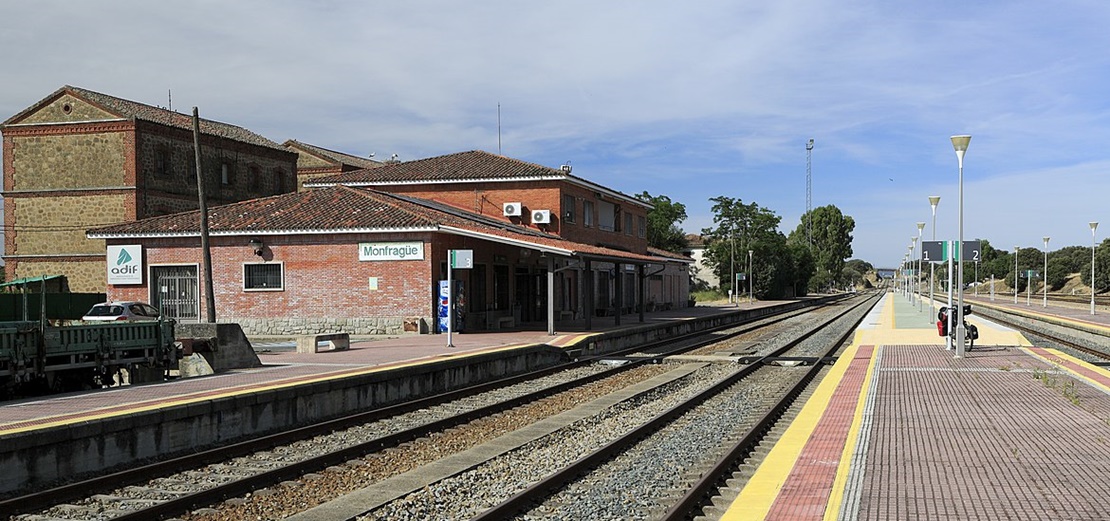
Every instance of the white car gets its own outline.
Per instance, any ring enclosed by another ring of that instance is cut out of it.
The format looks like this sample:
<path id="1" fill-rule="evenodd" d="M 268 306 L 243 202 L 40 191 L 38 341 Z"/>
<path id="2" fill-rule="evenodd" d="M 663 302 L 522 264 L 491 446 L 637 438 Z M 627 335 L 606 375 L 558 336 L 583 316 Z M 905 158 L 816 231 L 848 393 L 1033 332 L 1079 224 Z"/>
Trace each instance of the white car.
<path id="1" fill-rule="evenodd" d="M 94 305 L 81 319 L 87 321 L 147 320 L 158 320 L 161 314 L 158 309 L 148 304 L 140 302 L 107 302 Z"/>

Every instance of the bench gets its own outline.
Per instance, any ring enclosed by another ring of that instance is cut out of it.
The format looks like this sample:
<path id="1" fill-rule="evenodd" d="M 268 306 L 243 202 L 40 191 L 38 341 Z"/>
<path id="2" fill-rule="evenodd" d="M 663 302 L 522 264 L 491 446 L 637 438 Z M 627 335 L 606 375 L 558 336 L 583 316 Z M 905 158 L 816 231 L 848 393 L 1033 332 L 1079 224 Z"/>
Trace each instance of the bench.
<path id="1" fill-rule="evenodd" d="M 333 351 L 348 350 L 350 345 L 349 333 L 331 333 L 327 334 L 320 334 L 300 336 L 297 339 L 297 353 L 320 353 L 319 344 L 323 342 L 328 344 L 328 350 Z"/>
<path id="2" fill-rule="evenodd" d="M 515 321 L 513 316 L 504 316 L 496 318 L 496 320 L 498 329 L 502 329 L 508 327 L 510 328 L 515 326 Z"/>

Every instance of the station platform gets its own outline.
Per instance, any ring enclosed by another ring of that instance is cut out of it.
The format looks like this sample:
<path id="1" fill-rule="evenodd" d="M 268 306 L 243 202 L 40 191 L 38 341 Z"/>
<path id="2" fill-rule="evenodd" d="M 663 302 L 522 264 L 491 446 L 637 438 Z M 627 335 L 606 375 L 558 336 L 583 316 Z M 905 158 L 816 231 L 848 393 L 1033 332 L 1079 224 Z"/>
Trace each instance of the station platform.
<path id="1" fill-rule="evenodd" d="M 645 314 L 645 322 L 639 322 L 638 315 L 623 315 L 618 325 L 614 317 L 594 318 L 588 332 L 582 320 L 563 323 L 554 337 L 545 330 L 519 328 L 492 332 L 453 334 L 449 348 L 446 334 L 411 335 L 389 338 L 353 337 L 348 350 L 313 353 L 297 353 L 292 342 L 276 338 L 250 339 L 264 366 L 258 368 L 234 370 L 203 377 L 176 380 L 152 384 L 116 387 L 93 391 L 11 401 L 0 403 L 0 437 L 51 428 L 77 425 L 164 408 L 202 403 L 259 392 L 294 388 L 319 382 L 388 371 L 455 358 L 461 358 L 540 345 L 566 348 L 588 340 L 592 336 L 607 332 L 641 327 L 647 324 L 660 324 L 782 304 L 776 300 L 750 303 L 705 305 Z"/>
<path id="2" fill-rule="evenodd" d="M 833 520 L 1106 519 L 1110 510 L 1110 372 L 1054 350 L 1033 347 L 1021 334 L 973 315 L 967 320 L 979 327 L 980 337 L 974 349 L 959 357 L 945 346 L 935 327 L 936 313 L 927 305 L 898 293 L 888 293 L 861 325 L 852 342 L 723 516 L 724 520 Z M 1067 316 L 1075 311 L 1030 306 L 1025 312 Z M 1102 326 L 1104 315 L 1091 315 L 1071 318 Z M 970 299 L 974 306 L 991 304 Z"/>

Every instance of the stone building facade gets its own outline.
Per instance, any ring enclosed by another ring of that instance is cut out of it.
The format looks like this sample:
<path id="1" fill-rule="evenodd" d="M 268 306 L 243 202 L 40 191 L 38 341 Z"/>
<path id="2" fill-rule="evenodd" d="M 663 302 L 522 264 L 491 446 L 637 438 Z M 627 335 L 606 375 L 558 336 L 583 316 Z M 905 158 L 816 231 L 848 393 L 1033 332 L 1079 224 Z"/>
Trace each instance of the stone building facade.
<path id="1" fill-rule="evenodd" d="M 3 184 L 5 236 L 5 267 L 7 280 L 46 275 L 63 275 L 70 292 L 104 292 L 106 283 L 105 241 L 87 239 L 84 232 L 89 228 L 198 208 L 198 202 L 191 116 L 67 85 L 0 124 L 3 140 Z M 296 155 L 278 144 L 240 127 L 208 120 L 200 120 L 201 163 L 209 207 L 296 190 Z"/>

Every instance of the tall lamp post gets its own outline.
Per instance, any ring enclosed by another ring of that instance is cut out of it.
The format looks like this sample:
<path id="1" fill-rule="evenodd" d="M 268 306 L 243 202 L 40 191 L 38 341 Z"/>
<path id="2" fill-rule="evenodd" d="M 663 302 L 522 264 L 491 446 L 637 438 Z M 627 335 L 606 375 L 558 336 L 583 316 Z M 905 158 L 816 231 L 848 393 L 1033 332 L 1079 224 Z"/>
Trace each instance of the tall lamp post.
<path id="1" fill-rule="evenodd" d="M 1014 304 L 1018 304 L 1018 289 L 1019 283 L 1018 260 L 1018 254 L 1019 246 L 1014 246 L 1015 268 L 1014 294 Z"/>
<path id="2" fill-rule="evenodd" d="M 971 139 L 971 135 L 957 135 L 950 138 L 958 159 L 959 171 L 959 188 L 958 217 L 959 226 L 958 243 L 961 257 L 958 267 L 956 325 L 955 323 L 957 357 L 962 357 L 964 353 L 964 345 L 966 334 L 964 323 L 963 296 L 963 284 L 964 278 L 962 253 L 963 235 L 963 160 Z"/>
<path id="3" fill-rule="evenodd" d="M 912 281 L 912 277 L 914 269 L 913 258 L 916 242 L 916 237 L 911 237 L 911 243 L 908 247 L 908 250 L 906 258 L 906 262 L 909 274 L 907 278 L 907 296 L 910 303 L 912 304 L 914 297 Z"/>
<path id="4" fill-rule="evenodd" d="M 932 241 L 936 241 L 936 210 L 940 200 L 940 196 L 929 196 L 928 198 L 932 212 Z M 935 264 L 930 260 L 930 297 L 929 295 L 930 308 L 932 307 L 934 294 L 935 280 Z"/>
<path id="5" fill-rule="evenodd" d="M 1042 307 L 1047 309 L 1047 261 L 1048 247 L 1050 239 L 1051 238 L 1048 236 L 1043 237 L 1044 245 L 1044 276 L 1042 277 L 1043 285 L 1043 303 Z"/>
<path id="6" fill-rule="evenodd" d="M 918 270 L 915 275 L 914 282 L 918 292 L 918 305 L 919 311 L 925 310 L 921 302 L 922 298 L 920 286 L 920 275 L 922 267 L 922 261 L 921 259 L 922 255 L 918 254 L 917 259 Z M 918 235 L 914 242 L 919 242 L 922 237 L 923 230 L 926 224 L 925 222 L 917 222 Z"/>
<path id="7" fill-rule="evenodd" d="M 1090 314 L 1095 315 L 1095 249 L 1096 245 L 1095 240 L 1095 234 L 1098 224 L 1098 222 L 1093 221 L 1089 223 L 1092 235 L 1092 252 L 1091 275 L 1091 293 Z"/>
<path id="8" fill-rule="evenodd" d="M 748 252 L 749 261 L 748 266 L 749 297 L 749 304 L 752 305 L 752 295 L 753 291 L 752 288 L 753 283 L 752 262 L 753 250 L 749 249 Z"/>

